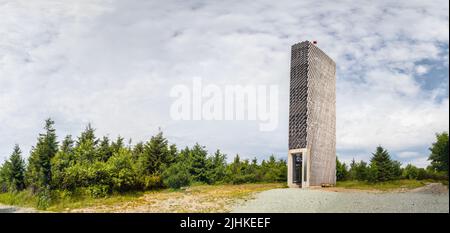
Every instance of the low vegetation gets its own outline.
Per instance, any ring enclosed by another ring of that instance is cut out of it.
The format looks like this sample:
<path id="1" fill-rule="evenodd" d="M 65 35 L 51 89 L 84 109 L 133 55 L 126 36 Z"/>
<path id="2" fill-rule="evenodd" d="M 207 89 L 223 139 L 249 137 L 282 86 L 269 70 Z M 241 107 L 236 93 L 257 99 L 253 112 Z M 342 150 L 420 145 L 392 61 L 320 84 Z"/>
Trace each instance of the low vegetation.
<path id="1" fill-rule="evenodd" d="M 240 187 L 244 187 L 242 192 L 246 194 L 258 190 L 276 187 L 269 185 L 258 185 L 258 183 L 285 183 L 287 178 L 287 165 L 285 160 L 276 160 L 273 155 L 262 161 L 242 159 L 237 154 L 231 163 L 227 163 L 226 155 L 219 150 L 211 154 L 199 144 L 179 150 L 176 145 L 170 144 L 161 131 L 146 142 L 131 143 L 131 138 L 126 144 L 123 137 L 112 140 L 105 136 L 100 138 L 95 135 L 95 131 L 90 125 L 75 139 L 68 135 L 58 143 L 53 121 L 49 118 L 45 123 L 44 132 L 38 136 L 36 145 L 32 149 L 26 163 L 23 159 L 19 145 L 15 145 L 11 156 L 0 166 L 0 203 L 26 206 L 52 210 L 70 209 L 98 204 L 129 202 L 134 199 L 155 194 L 162 195 L 179 195 L 187 190 L 208 194 L 202 196 L 209 201 L 209 195 L 224 193 L 234 196 L 235 192 L 220 191 L 216 189 L 208 189 L 208 185 L 239 193 Z M 430 149 L 431 153 L 429 158 L 431 165 L 425 169 L 409 165 L 402 169 L 400 162 L 392 160 L 387 150 L 378 146 L 369 163 L 352 161 L 349 167 L 338 160 L 336 164 L 338 187 L 364 188 L 368 186 L 381 189 L 389 189 L 393 187 L 417 187 L 423 184 L 427 179 L 440 180 L 448 184 L 448 133 L 436 134 L 437 139 Z M 255 186 L 244 186 L 249 183 L 255 183 Z M 181 189 L 185 191 L 172 191 Z"/>
<path id="2" fill-rule="evenodd" d="M 38 136 L 37 143 L 32 149 L 27 163 L 23 162 L 21 149 L 16 145 L 10 157 L 0 168 L 0 192 L 6 193 L 0 198 L 0 202 L 7 203 L 15 203 L 16 197 L 25 204 L 42 209 L 48 208 L 66 197 L 82 197 L 103 198 L 116 195 L 157 190 L 168 188 L 177 189 L 188 186 L 192 183 L 209 184 L 238 184 L 264 182 L 286 182 L 287 169 L 285 160 L 276 160 L 273 155 L 259 163 L 256 158 L 251 161 L 235 156 L 233 162 L 227 164 L 226 155 L 217 150 L 212 156 L 199 144 L 179 150 L 174 144 L 170 145 L 161 132 L 154 136 L 148 142 L 140 142 L 134 145 L 130 142 L 126 145 L 122 136 L 113 141 L 107 137 L 97 138 L 94 130 L 89 124 L 76 140 L 69 135 L 64 138 L 62 142 L 58 143 L 53 121 L 49 118 L 45 123 L 44 132 Z"/>
<path id="3" fill-rule="evenodd" d="M 338 181 L 335 187 L 350 189 L 370 190 L 387 191 L 406 189 L 406 190 L 418 188 L 424 186 L 428 183 L 437 182 L 436 180 L 421 180 L 403 179 L 396 180 L 381 182 L 377 182 L 375 183 L 371 182 L 354 180 Z"/>
<path id="4" fill-rule="evenodd" d="M 436 134 L 436 141 L 430 149 L 430 154 L 429 158 L 431 165 L 426 168 L 418 168 L 410 163 L 402 169 L 400 161 L 392 160 L 390 155 L 387 150 L 380 146 L 378 146 L 372 156 L 369 164 L 364 161 L 357 162 L 353 159 L 349 167 L 337 159 L 336 164 L 336 173 L 337 179 L 342 186 L 360 186 L 369 185 L 373 187 L 386 187 L 402 185 L 402 184 L 414 186 L 423 183 L 424 180 L 433 180 L 448 184 L 449 165 L 448 162 L 449 157 L 448 144 L 449 140 L 447 131 L 440 134 Z"/>
<path id="5" fill-rule="evenodd" d="M 145 191 L 135 191 L 123 193 L 115 193 L 102 198 L 95 198 L 89 195 L 79 193 L 68 196 L 61 192 L 52 192 L 52 204 L 48 206 L 47 211 L 64 212 L 228 212 L 234 204 L 252 197 L 254 193 L 276 188 L 281 188 L 285 187 L 285 183 L 265 183 L 243 184 L 224 184 L 208 185 L 196 183 L 189 187 L 181 189 L 164 189 Z M 11 205 L 16 205 L 28 207 L 33 207 L 36 197 L 28 190 L 24 190 L 14 194 L 10 193 L 4 193 L 0 194 L 0 202 Z"/>

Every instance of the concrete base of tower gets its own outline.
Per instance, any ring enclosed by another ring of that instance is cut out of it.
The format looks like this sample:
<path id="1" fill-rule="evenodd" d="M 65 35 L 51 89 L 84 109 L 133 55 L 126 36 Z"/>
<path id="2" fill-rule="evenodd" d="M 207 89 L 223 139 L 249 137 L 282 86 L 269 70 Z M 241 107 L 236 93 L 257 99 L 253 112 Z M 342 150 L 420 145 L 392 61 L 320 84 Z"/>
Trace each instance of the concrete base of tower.
<path id="1" fill-rule="evenodd" d="M 288 169 L 287 180 L 288 178 L 287 184 L 289 188 L 304 188 L 309 187 L 310 171 L 310 155 L 305 147 L 298 149 L 292 149 L 288 151 Z"/>

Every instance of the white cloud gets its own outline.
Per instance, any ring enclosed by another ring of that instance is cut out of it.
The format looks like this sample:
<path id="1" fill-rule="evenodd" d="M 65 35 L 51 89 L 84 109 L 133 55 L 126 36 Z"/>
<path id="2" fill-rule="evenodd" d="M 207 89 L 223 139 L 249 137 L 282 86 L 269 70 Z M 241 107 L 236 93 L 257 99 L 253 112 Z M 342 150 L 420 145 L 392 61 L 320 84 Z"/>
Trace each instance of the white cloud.
<path id="1" fill-rule="evenodd" d="M 418 65 L 415 70 L 418 75 L 422 75 L 428 72 L 429 71 L 429 67 L 425 65 Z"/>
<path id="2" fill-rule="evenodd" d="M 421 158 L 416 158 L 410 161 L 409 164 L 412 164 L 416 166 L 422 168 L 426 168 L 429 164 L 430 166 L 430 163 L 427 158 L 428 157 L 419 157 Z"/>
<path id="3" fill-rule="evenodd" d="M 99 134 L 120 135 L 138 140 L 146 140 L 161 126 L 172 141 L 182 145 L 189 145 L 196 141 L 206 145 L 211 151 L 219 147 L 229 154 L 240 153 L 246 156 L 264 156 L 274 153 L 284 157 L 287 149 L 287 123 L 290 45 L 302 40 L 318 40 L 319 46 L 335 60 L 338 66 L 337 123 L 337 151 L 348 150 L 372 151 L 376 145 L 381 144 L 394 151 L 410 151 L 414 148 L 427 148 L 434 139 L 434 132 L 448 130 L 448 92 L 443 100 L 436 97 L 444 89 L 446 84 L 433 90 L 423 90 L 414 77 L 424 71 L 417 63 L 423 60 L 442 62 L 448 60 L 448 2 L 405 1 L 401 2 L 373 2 L 285 1 L 275 4 L 271 1 L 253 2 L 229 2 L 201 3 L 193 1 L 167 1 L 163 3 L 151 1 L 79 1 L 75 2 L 0 0 L 0 137 L 0 157 L 7 157 L 16 141 L 27 153 L 42 127 L 43 119 L 49 116 L 55 117 L 60 138 L 67 133 L 76 135 L 90 120 Z M 189 83 L 194 75 L 214 84 L 280 84 L 280 128 L 272 133 L 260 133 L 257 122 L 176 122 L 169 119 L 170 89 L 174 84 Z"/>
<path id="4" fill-rule="evenodd" d="M 404 151 L 397 153 L 397 157 L 402 158 L 412 158 L 419 157 L 421 154 L 415 151 Z"/>

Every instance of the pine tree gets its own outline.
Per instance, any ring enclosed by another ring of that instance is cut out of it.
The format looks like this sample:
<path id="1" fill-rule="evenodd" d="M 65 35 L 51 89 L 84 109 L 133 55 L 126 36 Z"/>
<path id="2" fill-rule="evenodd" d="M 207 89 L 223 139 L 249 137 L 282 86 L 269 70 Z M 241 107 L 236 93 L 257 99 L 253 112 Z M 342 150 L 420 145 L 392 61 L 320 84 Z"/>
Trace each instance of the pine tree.
<path id="1" fill-rule="evenodd" d="M 14 148 L 14 150 L 9 160 L 10 162 L 10 184 L 12 189 L 16 191 L 24 190 L 25 186 L 25 179 L 24 175 L 25 171 L 25 165 L 23 160 L 21 154 L 22 153 L 19 147 L 20 146 L 16 144 Z"/>
<path id="2" fill-rule="evenodd" d="M 394 179 L 395 174 L 394 173 L 393 169 L 394 165 L 387 150 L 380 146 L 378 146 L 375 153 L 373 153 L 373 157 L 371 159 L 371 169 L 373 174 L 372 175 L 372 180 L 377 181 L 386 181 Z"/>
<path id="3" fill-rule="evenodd" d="M 162 165 L 165 164 L 168 157 L 169 156 L 168 143 L 166 138 L 164 138 L 162 132 L 159 132 L 157 135 L 152 137 L 149 142 L 147 142 L 144 146 L 143 152 L 141 157 L 139 158 L 141 171 L 144 175 L 150 175 L 161 172 Z"/>
<path id="4" fill-rule="evenodd" d="M 336 180 L 340 181 L 345 180 L 348 178 L 348 174 L 347 167 L 345 163 L 341 163 L 337 157 L 336 158 Z"/>
<path id="5" fill-rule="evenodd" d="M 65 173 L 67 168 L 75 164 L 74 153 L 74 141 L 71 135 L 67 135 L 62 142 L 59 150 L 56 154 L 51 160 L 52 180 L 52 187 L 55 188 L 63 188 L 63 189 L 67 187 L 65 183 L 64 183 L 66 175 Z"/>
<path id="6" fill-rule="evenodd" d="M 0 167 L 0 192 L 8 192 L 9 190 L 9 189 L 10 167 L 11 166 L 10 161 L 6 160 Z"/>
<path id="7" fill-rule="evenodd" d="M 364 181 L 369 179 L 370 168 L 367 165 L 367 163 L 361 160 L 360 162 L 356 164 L 355 175 L 355 179 L 357 180 Z"/>
<path id="8" fill-rule="evenodd" d="M 91 124 L 88 124 L 84 131 L 81 134 L 78 138 L 74 149 L 75 155 L 75 159 L 77 163 L 86 164 L 92 164 L 93 162 L 98 160 L 98 157 L 96 147 L 99 141 L 95 136 L 95 129 L 92 128 Z"/>
<path id="9" fill-rule="evenodd" d="M 357 164 L 354 158 L 353 158 L 350 164 L 348 174 L 348 178 L 351 180 L 355 180 L 356 178 L 356 174 Z"/>
<path id="10" fill-rule="evenodd" d="M 214 184 L 214 183 L 222 181 L 224 179 L 226 170 L 226 155 L 222 154 L 219 149 L 217 150 L 214 155 L 208 158 L 207 161 L 207 183 L 210 184 Z"/>
<path id="11" fill-rule="evenodd" d="M 106 162 L 113 154 L 114 149 L 112 147 L 110 144 L 110 141 L 108 137 L 106 136 L 105 135 L 99 143 L 97 155 L 100 161 Z"/>
<path id="12" fill-rule="evenodd" d="M 140 158 L 144 151 L 144 144 L 143 142 L 139 142 L 133 147 L 132 152 L 132 160 L 134 161 L 138 161 L 139 157 Z"/>
<path id="13" fill-rule="evenodd" d="M 28 184 L 29 184 L 34 192 L 38 191 L 43 188 L 47 188 L 50 184 L 52 175 L 51 174 L 51 160 L 55 155 L 58 150 L 58 146 L 57 137 L 55 131 L 53 127 L 54 121 L 49 118 L 45 122 L 45 128 L 44 126 L 45 133 L 39 135 L 37 144 L 33 148 L 29 159 L 29 163 L 26 175 Z"/>
<path id="14" fill-rule="evenodd" d="M 203 182 L 208 183 L 206 171 L 207 159 L 207 152 L 203 146 L 200 146 L 197 142 L 192 149 L 190 155 L 191 163 L 190 172 L 195 180 L 201 182 Z"/>
<path id="15" fill-rule="evenodd" d="M 165 159 L 165 163 L 169 166 L 174 163 L 179 159 L 178 156 L 178 150 L 175 144 L 171 144 L 169 148 L 169 152 L 166 161 Z"/>
<path id="16" fill-rule="evenodd" d="M 111 143 L 111 147 L 112 153 L 118 153 L 120 149 L 124 148 L 125 144 L 124 143 L 124 138 L 120 136 L 118 136 L 116 140 Z"/>

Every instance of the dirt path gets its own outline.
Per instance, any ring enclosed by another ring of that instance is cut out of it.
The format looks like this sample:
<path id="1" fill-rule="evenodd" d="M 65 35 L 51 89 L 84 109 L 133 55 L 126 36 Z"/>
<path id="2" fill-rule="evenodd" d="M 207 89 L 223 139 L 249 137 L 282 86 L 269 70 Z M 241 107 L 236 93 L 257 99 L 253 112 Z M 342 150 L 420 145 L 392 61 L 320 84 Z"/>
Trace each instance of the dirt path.
<path id="1" fill-rule="evenodd" d="M 205 185 L 189 187 L 186 190 L 173 192 L 174 191 L 151 192 L 133 200 L 112 205 L 98 205 L 90 207 L 71 210 L 67 212 L 104 212 L 127 213 L 150 213 L 155 212 L 164 213 L 203 212 L 230 212 L 234 206 L 238 203 L 244 202 L 253 197 L 254 193 L 283 187 L 284 184 L 276 183 L 274 184 L 253 184 L 231 185 Z"/>
<path id="2" fill-rule="evenodd" d="M 307 212 L 311 213 L 322 212 L 335 212 L 339 213 L 348 212 L 409 212 L 413 213 L 420 212 L 449 212 L 449 193 L 447 188 L 441 184 L 437 184 L 433 183 L 417 189 L 409 190 L 397 190 L 393 192 L 389 192 L 353 190 L 347 190 L 340 188 L 312 189 L 275 189 L 262 192 L 256 195 L 256 198 L 241 205 L 236 205 L 232 212 Z"/>
<path id="3" fill-rule="evenodd" d="M 27 208 L 12 206 L 0 204 L 0 213 L 29 213 L 38 212 L 38 211 L 32 208 Z"/>
<path id="4" fill-rule="evenodd" d="M 76 209 L 66 209 L 62 212 L 117 212 L 121 213 L 136 212 L 239 212 L 449 212 L 449 195 L 447 187 L 437 183 L 432 183 L 425 186 L 411 190 L 401 189 L 387 192 L 387 191 L 348 189 L 336 187 L 328 188 L 293 189 L 282 188 L 284 184 L 247 184 L 241 185 L 195 186 L 179 191 L 171 191 L 167 190 L 156 192 L 150 192 L 127 201 L 106 201 L 94 205 Z M 31 208 L 22 208 L 0 204 L 0 213 L 10 213 L 41 212 Z"/>

